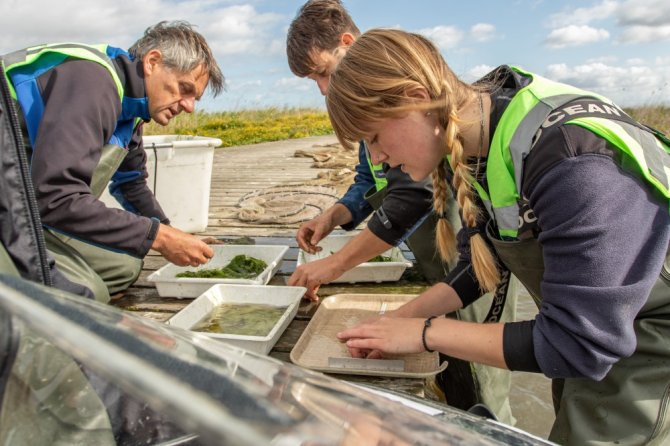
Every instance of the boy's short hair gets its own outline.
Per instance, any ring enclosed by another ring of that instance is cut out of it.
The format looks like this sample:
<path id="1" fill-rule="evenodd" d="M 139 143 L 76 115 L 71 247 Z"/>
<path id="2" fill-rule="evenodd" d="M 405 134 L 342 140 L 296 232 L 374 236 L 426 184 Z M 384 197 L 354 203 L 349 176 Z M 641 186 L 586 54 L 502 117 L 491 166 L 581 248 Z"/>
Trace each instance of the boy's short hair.
<path id="1" fill-rule="evenodd" d="M 333 50 L 338 46 L 342 34 L 349 32 L 357 38 L 361 33 L 342 4 L 340 0 L 310 0 L 301 7 L 289 28 L 287 38 L 287 52 L 289 67 L 294 74 L 300 77 L 306 77 L 314 71 L 314 64 L 312 58 L 314 51 Z"/>

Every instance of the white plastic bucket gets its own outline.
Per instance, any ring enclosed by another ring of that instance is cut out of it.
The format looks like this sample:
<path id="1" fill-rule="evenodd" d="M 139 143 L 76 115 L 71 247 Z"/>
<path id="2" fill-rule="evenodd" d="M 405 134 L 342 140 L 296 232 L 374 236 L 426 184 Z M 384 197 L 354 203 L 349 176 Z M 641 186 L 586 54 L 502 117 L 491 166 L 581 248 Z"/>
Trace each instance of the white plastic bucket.
<path id="1" fill-rule="evenodd" d="M 221 140 L 216 138 L 178 135 L 143 136 L 143 142 L 147 157 L 148 184 L 173 226 L 185 232 L 200 232 L 206 229 L 208 221 L 210 190 L 214 148 L 221 145 Z M 105 190 L 100 198 L 107 206 L 120 208 L 119 203 Z"/>

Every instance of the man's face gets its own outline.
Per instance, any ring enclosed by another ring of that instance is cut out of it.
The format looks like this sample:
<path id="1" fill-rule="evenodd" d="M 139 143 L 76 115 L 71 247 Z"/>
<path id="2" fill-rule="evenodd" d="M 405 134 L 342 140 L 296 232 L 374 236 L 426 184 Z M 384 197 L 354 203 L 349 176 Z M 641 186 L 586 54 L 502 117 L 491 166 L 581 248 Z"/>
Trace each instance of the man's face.
<path id="1" fill-rule="evenodd" d="M 162 63 L 162 56 L 158 50 L 152 50 L 145 56 L 143 64 L 144 68 L 145 84 L 150 116 L 157 123 L 164 126 L 174 117 L 183 111 L 191 114 L 195 108 L 195 102 L 199 100 L 205 91 L 209 79 L 205 66 L 200 66 L 187 73 L 178 72 L 167 67 Z"/>
<path id="2" fill-rule="evenodd" d="M 346 53 L 348 46 L 340 46 L 332 50 L 319 50 L 315 49 L 311 52 L 312 56 L 312 61 L 315 67 L 313 72 L 306 77 L 315 81 L 322 95 L 326 95 L 331 75 L 335 70 L 340 61 Z"/>

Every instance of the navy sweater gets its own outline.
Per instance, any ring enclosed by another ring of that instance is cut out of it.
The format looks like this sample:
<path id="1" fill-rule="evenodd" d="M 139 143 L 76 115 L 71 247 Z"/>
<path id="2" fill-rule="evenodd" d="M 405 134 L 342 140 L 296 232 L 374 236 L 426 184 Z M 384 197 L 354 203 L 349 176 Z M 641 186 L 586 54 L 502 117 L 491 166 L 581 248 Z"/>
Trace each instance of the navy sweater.
<path id="1" fill-rule="evenodd" d="M 533 320 L 505 324 L 503 346 L 506 363 L 511 370 L 541 372 L 552 378 L 584 377 L 598 380 L 603 378 L 617 360 L 632 355 L 636 346 L 636 339 L 633 323 L 659 276 L 670 243 L 670 218 L 667 201 L 654 193 L 652 187 L 634 175 L 620 168 L 615 157 L 605 155 L 613 151 L 606 142 L 587 130 L 574 125 L 562 125 L 543 133 L 532 152 L 547 158 L 547 151 L 554 155 L 556 161 L 548 165 L 545 161 L 541 169 L 529 158 L 525 164 L 523 191 L 537 219 L 535 231 L 542 247 L 545 272 L 541 285 L 542 303 L 539 313 Z M 472 271 L 466 235 L 460 233 L 461 255 L 458 265 L 444 281 L 452 285 L 466 306 L 481 296 Z M 498 92 L 493 97 L 497 107 L 492 114 L 492 127 L 496 123 L 511 95 Z"/>

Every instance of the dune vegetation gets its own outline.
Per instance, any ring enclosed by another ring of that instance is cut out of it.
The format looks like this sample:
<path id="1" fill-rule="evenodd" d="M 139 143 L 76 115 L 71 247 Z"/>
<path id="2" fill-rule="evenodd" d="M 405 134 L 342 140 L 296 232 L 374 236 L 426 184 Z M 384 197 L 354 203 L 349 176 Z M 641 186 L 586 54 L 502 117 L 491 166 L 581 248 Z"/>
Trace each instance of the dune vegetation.
<path id="1" fill-rule="evenodd" d="M 145 128 L 145 134 L 176 134 L 215 137 L 223 141 L 222 147 L 227 147 L 311 136 L 331 134 L 332 130 L 326 111 L 319 109 L 290 108 L 269 108 L 265 109 L 233 111 L 229 112 L 198 112 L 191 114 L 180 114 L 166 128 L 150 122 Z M 641 107 L 624 109 L 632 116 L 639 121 L 670 135 L 670 107 L 658 106 Z"/>
<path id="2" fill-rule="evenodd" d="M 222 140 L 222 147 L 227 147 L 273 141 L 331 134 L 333 132 L 326 111 L 318 109 L 294 108 L 269 108 L 265 109 L 224 112 L 198 112 L 191 114 L 182 114 L 173 119 L 165 128 L 152 122 L 145 127 L 145 134 L 169 134 L 194 135 L 218 138 Z"/>

